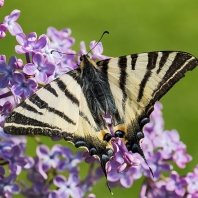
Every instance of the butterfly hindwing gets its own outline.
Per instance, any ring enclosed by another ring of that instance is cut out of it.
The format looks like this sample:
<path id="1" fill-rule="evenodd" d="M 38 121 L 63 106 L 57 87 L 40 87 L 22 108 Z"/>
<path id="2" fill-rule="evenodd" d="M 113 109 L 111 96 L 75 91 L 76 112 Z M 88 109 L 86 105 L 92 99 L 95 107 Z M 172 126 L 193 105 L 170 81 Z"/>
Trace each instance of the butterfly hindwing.
<path id="1" fill-rule="evenodd" d="M 183 52 L 164 51 L 160 52 L 153 52 L 129 55 L 105 60 L 97 62 L 97 65 L 101 72 L 105 73 L 108 77 L 109 85 L 122 121 L 119 125 L 115 126 L 115 131 L 120 130 L 124 132 L 124 141 L 128 149 L 143 155 L 139 142 L 144 136 L 142 130 L 144 125 L 149 122 L 149 117 L 154 108 L 155 102 L 161 99 L 172 86 L 184 76 L 185 72 L 194 69 L 198 64 L 198 60 L 190 54 Z"/>

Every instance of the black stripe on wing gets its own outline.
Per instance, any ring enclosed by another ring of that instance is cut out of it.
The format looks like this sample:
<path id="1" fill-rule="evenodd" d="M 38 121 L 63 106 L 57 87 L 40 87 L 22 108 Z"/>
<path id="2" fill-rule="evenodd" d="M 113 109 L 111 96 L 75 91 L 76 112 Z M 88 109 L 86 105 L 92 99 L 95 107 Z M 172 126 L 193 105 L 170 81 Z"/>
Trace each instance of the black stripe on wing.
<path id="1" fill-rule="evenodd" d="M 127 70 L 127 57 L 125 56 L 121 56 L 120 58 L 119 56 L 118 65 L 120 69 L 120 73 L 119 84 L 120 88 L 122 91 L 122 108 L 125 113 L 125 104 L 127 97 L 126 90 L 125 90 L 127 75 L 126 68 Z"/>
<path id="2" fill-rule="evenodd" d="M 60 90 L 64 93 L 67 98 L 71 100 L 71 102 L 77 105 L 78 107 L 79 105 L 79 100 L 74 96 L 76 95 L 74 95 L 68 90 L 66 85 L 63 81 L 58 78 L 58 79 L 55 80 L 55 81 L 57 84 Z"/>
<path id="3" fill-rule="evenodd" d="M 171 52 L 166 51 L 168 52 L 162 52 L 163 54 L 160 61 L 161 63 L 161 65 L 159 65 L 159 69 L 157 71 L 160 69 L 160 70 L 158 73 L 163 69 L 163 65 L 167 64 L 166 63 L 165 61 L 170 61 L 168 57 L 167 59 L 168 54 L 170 56 L 171 53 L 177 53 L 171 64 L 165 74 L 161 82 L 160 81 L 156 89 L 154 90 L 152 95 L 153 97 L 150 102 L 147 106 L 145 110 L 145 111 L 147 114 L 148 117 L 154 109 L 153 106 L 155 102 L 160 100 L 173 86 L 176 82 L 177 82 L 183 77 L 184 77 L 186 72 L 194 69 L 198 64 L 198 59 L 190 54 L 183 52 Z"/>
<path id="4" fill-rule="evenodd" d="M 151 76 L 152 73 L 149 69 L 145 74 L 139 86 L 139 90 L 137 100 L 137 102 L 140 102 L 143 96 L 144 92 L 144 91 L 146 84 Z"/>
<path id="5" fill-rule="evenodd" d="M 108 66 L 110 59 L 106 59 L 106 60 L 99 61 L 96 63 L 99 68 L 101 69 L 102 73 L 106 74 L 107 76 Z"/>
<path id="6" fill-rule="evenodd" d="M 159 63 L 159 67 L 157 71 L 157 74 L 159 74 L 166 62 L 171 52 L 169 51 L 163 51 L 162 54 L 162 56 Z"/>
<path id="7" fill-rule="evenodd" d="M 25 109 L 31 112 L 38 113 L 36 114 L 43 115 L 43 113 L 38 111 L 36 111 L 38 110 L 33 107 L 29 105 L 24 101 L 23 101 L 17 106 L 20 106 Z"/>
<path id="8" fill-rule="evenodd" d="M 52 88 L 50 84 L 48 84 L 43 87 L 43 88 L 50 92 L 52 94 L 56 97 L 58 97 L 58 95 L 55 89 L 53 87 Z"/>
<path id="9" fill-rule="evenodd" d="M 148 55 L 148 60 L 147 69 L 150 70 L 154 69 L 156 66 L 156 64 L 158 56 L 158 52 L 149 52 Z"/>
<path id="10" fill-rule="evenodd" d="M 156 66 L 156 64 L 158 56 L 158 52 L 149 52 L 148 54 L 148 58 L 147 71 L 144 76 L 139 86 L 139 91 L 137 99 L 137 102 L 140 102 L 144 94 L 144 90 L 148 81 L 149 81 L 149 79 L 152 75 L 152 74 L 151 70 L 155 68 Z"/>
<path id="11" fill-rule="evenodd" d="M 6 123 L 11 123 L 25 125 L 23 126 L 29 125 L 35 127 L 33 126 L 45 127 L 53 129 L 59 129 L 60 131 L 60 128 L 51 126 L 50 124 L 42 122 L 38 120 L 28 117 L 25 116 L 20 113 L 14 111 L 10 113 L 6 119 Z"/>
<path id="12" fill-rule="evenodd" d="M 132 68 L 130 69 L 135 70 L 135 67 L 138 56 L 138 54 L 132 54 L 131 57 L 131 64 Z"/>
<path id="13" fill-rule="evenodd" d="M 169 68 L 166 72 L 166 73 L 156 89 L 153 93 L 154 98 L 154 102 L 159 100 L 160 99 L 169 91 L 171 87 L 183 77 L 184 77 L 186 72 L 194 69 L 198 64 L 198 59 L 190 54 L 183 52 L 178 52 L 170 67 Z"/>
<path id="14" fill-rule="evenodd" d="M 75 125 L 76 123 L 70 118 L 62 112 L 52 107 L 51 107 L 44 101 L 35 93 L 33 95 L 29 97 L 29 100 L 34 104 L 41 109 L 45 109 L 49 111 L 62 118 L 69 123 Z"/>

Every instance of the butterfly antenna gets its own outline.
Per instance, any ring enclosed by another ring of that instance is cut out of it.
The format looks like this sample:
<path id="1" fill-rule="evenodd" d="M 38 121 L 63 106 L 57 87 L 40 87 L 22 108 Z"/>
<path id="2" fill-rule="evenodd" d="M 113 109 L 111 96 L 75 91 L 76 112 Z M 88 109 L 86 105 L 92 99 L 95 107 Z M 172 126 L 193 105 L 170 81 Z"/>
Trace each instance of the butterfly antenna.
<path id="1" fill-rule="evenodd" d="M 107 177 L 106 166 L 105 168 L 106 163 L 102 163 L 101 161 L 101 167 L 103 171 L 106 178 L 106 184 L 111 194 L 113 195 L 113 193 L 110 187 L 108 182 Z"/>
<path id="2" fill-rule="evenodd" d="M 61 54 L 72 55 L 73 55 L 80 56 L 76 54 L 71 54 L 62 52 L 57 50 L 53 50 L 52 49 L 51 54 L 54 52 L 57 52 Z"/>
<path id="3" fill-rule="evenodd" d="M 101 40 L 103 38 L 104 34 L 109 34 L 109 32 L 108 31 L 104 31 L 100 38 L 96 43 L 87 53 L 88 56 L 88 52 L 89 54 L 91 50 L 92 51 L 98 44 Z"/>
<path id="4" fill-rule="evenodd" d="M 140 146 L 138 149 L 138 153 L 141 155 L 148 167 L 154 179 L 154 175 L 152 170 L 148 164 L 148 163 L 141 148 Z"/>

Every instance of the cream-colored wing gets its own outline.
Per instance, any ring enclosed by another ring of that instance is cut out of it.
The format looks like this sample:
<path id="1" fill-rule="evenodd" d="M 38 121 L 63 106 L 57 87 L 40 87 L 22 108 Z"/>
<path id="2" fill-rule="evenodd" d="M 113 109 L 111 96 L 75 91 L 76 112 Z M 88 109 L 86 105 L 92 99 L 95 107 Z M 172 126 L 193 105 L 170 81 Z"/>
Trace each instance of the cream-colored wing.
<path id="1" fill-rule="evenodd" d="M 163 95 L 165 95 L 172 86 L 184 76 L 186 72 L 195 68 L 198 64 L 197 58 L 185 52 L 163 51 L 161 52 L 153 52 L 129 55 L 97 62 L 98 69 L 107 75 L 110 87 L 114 100 L 122 121 L 114 127 L 115 135 L 122 138 L 129 150 L 140 153 L 143 157 L 143 153 L 139 145 L 140 140 L 145 136 L 142 131 L 144 125 L 149 122 L 149 117 L 154 108 L 155 102 L 161 99 Z"/>
<path id="2" fill-rule="evenodd" d="M 73 133 L 78 129 L 79 113 L 80 97 L 81 91 L 81 87 L 75 79 L 72 74 L 76 74 L 76 70 L 75 70 L 63 75 L 55 80 L 46 85 L 17 106 L 12 111 L 6 119 L 4 126 L 4 132 L 11 134 L 35 134 L 51 136 L 61 136 L 65 133 Z"/>

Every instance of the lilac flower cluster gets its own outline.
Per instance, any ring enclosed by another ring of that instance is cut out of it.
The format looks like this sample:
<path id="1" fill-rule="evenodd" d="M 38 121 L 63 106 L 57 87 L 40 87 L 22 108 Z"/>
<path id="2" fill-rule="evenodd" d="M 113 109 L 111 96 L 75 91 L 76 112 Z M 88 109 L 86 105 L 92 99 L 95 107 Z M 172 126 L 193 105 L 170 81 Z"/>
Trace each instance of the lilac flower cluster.
<path id="1" fill-rule="evenodd" d="M 8 135 L 3 132 L 4 121 L 6 117 L 17 104 L 39 89 L 45 84 L 53 80 L 59 76 L 77 67 L 79 60 L 74 59 L 76 52 L 71 49 L 75 41 L 71 36 L 71 31 L 69 28 L 59 31 L 52 27 L 48 28 L 47 33 L 39 36 L 33 31 L 26 36 L 21 27 L 16 21 L 20 15 L 20 10 L 13 10 L 11 14 L 5 17 L 3 22 L 0 26 L 0 38 L 4 38 L 8 30 L 11 35 L 15 36 L 18 43 L 15 47 L 16 53 L 26 58 L 26 64 L 19 58 L 13 56 L 6 61 L 6 55 L 0 55 L 0 196 L 5 197 L 12 197 L 12 194 L 22 194 L 26 197 L 50 197 L 48 198 L 68 197 L 83 198 L 81 197 L 95 198 L 95 194 L 88 194 L 92 189 L 93 185 L 97 183 L 104 176 L 98 159 L 90 156 L 87 151 L 73 154 L 70 148 L 56 144 L 51 149 L 47 146 L 43 144 L 37 136 L 33 137 L 37 141 L 36 153 L 35 157 L 26 155 L 25 152 L 28 148 L 27 143 L 28 139 L 23 136 L 14 136 Z M 144 176 L 144 182 L 140 193 L 140 197 L 156 198 L 161 197 L 184 197 L 193 198 L 198 197 L 198 167 L 195 168 L 193 172 L 183 176 L 174 171 L 171 164 L 174 163 L 180 168 L 184 168 L 191 158 L 186 152 L 186 145 L 180 141 L 178 132 L 174 130 L 170 131 L 164 131 L 164 123 L 161 111 L 161 104 L 157 103 L 151 117 L 150 123 L 145 126 L 144 130 L 145 136 L 142 148 L 149 165 L 153 171 L 154 179 L 148 166 L 141 157 L 128 151 L 122 141 L 117 138 L 112 138 L 111 140 L 115 153 L 112 159 L 106 165 L 108 185 L 112 187 L 118 186 L 129 188 L 138 179 Z M 91 51 L 94 53 L 89 56 L 94 60 L 98 59 L 101 60 L 109 57 L 102 55 L 103 49 L 101 42 Z M 79 164 L 84 161 L 89 164 L 89 169 L 86 178 L 80 179 L 80 171 Z M 87 52 L 84 42 L 81 42 L 79 55 L 86 54 Z M 20 179 L 21 172 L 26 172 L 28 183 Z M 104 118 L 109 127 L 112 132 L 111 120 L 108 116 Z M 89 44 L 91 49 L 97 42 L 93 41 Z M 169 177 L 164 177 L 163 172 L 171 173 Z M 62 174 L 65 172 L 69 173 L 67 177 Z M 0 7 L 3 6 L 3 1 L 0 1 Z M 8 169 L 3 168 L 8 165 Z M 67 54 L 62 54 L 61 51 Z"/>

